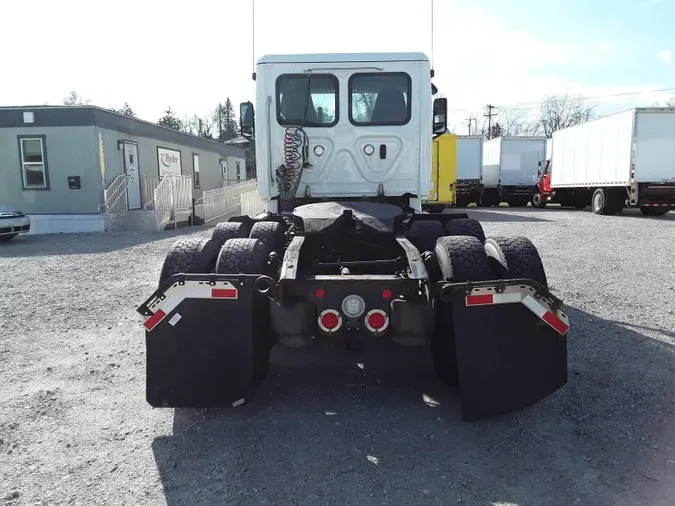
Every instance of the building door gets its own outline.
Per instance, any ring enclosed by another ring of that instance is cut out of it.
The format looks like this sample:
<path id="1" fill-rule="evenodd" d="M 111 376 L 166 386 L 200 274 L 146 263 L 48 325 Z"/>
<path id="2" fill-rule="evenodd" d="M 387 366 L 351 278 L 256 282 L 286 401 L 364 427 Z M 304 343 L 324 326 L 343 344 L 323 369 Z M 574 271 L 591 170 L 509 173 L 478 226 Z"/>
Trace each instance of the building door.
<path id="1" fill-rule="evenodd" d="M 124 141 L 124 153 L 125 173 L 129 176 L 131 176 L 127 191 L 128 209 L 133 210 L 140 209 L 142 205 L 141 196 L 141 187 L 138 160 L 138 148 L 137 144 Z"/>
<path id="2" fill-rule="evenodd" d="M 220 159 L 221 173 L 222 177 L 221 179 L 222 183 L 222 187 L 228 186 L 229 184 L 227 172 L 227 161 L 223 159 Z"/>

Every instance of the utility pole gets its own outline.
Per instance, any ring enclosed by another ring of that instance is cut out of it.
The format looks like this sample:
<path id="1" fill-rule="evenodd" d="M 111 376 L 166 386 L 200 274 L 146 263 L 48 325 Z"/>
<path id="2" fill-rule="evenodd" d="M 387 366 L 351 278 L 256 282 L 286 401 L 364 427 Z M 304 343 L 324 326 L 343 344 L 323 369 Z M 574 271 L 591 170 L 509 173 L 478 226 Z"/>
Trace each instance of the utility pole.
<path id="1" fill-rule="evenodd" d="M 497 113 L 494 113 L 493 110 L 496 106 L 489 104 L 487 106 L 486 105 L 487 113 L 483 116 L 488 118 L 488 131 L 487 138 L 491 140 L 492 134 L 492 117 L 497 115 Z"/>
<path id="2" fill-rule="evenodd" d="M 472 125 L 473 118 L 469 117 L 468 119 L 467 117 L 468 125 L 468 135 L 472 135 L 471 125 Z"/>

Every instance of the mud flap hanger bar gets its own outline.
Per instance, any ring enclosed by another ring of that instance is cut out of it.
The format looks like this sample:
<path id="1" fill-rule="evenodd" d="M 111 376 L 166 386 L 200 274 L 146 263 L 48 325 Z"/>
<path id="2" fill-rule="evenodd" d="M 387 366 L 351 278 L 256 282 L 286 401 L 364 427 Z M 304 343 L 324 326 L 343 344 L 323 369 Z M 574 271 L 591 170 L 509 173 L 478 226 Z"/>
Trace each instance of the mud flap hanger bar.
<path id="1" fill-rule="evenodd" d="M 440 298 L 445 302 L 451 301 L 455 292 L 460 291 L 464 292 L 464 302 L 467 307 L 496 305 L 518 303 L 522 304 L 534 314 L 561 335 L 566 335 L 569 329 L 569 320 L 567 316 L 562 310 L 562 301 L 553 295 L 544 287 L 532 279 L 510 279 L 508 280 L 458 283 L 441 282 L 436 284 Z"/>
<path id="2" fill-rule="evenodd" d="M 171 277 L 142 304 L 137 308 L 137 312 L 146 317 L 152 317 L 156 315 L 158 309 L 167 314 L 183 300 L 189 298 L 238 299 L 238 291 L 237 284 L 242 285 L 246 280 L 255 279 L 254 288 L 257 293 L 273 299 L 277 296 L 277 285 L 275 281 L 267 276 L 240 274 L 186 274 L 180 273 Z"/>

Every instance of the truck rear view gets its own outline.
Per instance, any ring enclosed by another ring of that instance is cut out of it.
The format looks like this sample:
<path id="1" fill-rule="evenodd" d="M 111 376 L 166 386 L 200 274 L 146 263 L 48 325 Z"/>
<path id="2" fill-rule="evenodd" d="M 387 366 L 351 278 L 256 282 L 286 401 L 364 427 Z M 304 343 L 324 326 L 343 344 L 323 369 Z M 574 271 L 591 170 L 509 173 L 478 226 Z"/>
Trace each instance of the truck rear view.
<path id="1" fill-rule="evenodd" d="M 552 156 L 537 189 L 545 198 L 543 202 L 552 202 L 579 207 L 590 205 L 596 214 L 613 215 L 625 208 L 639 208 L 643 214 L 651 216 L 662 215 L 675 207 L 675 108 L 635 108 L 554 132 L 552 140 Z"/>
<path id="2" fill-rule="evenodd" d="M 209 238 L 193 237 L 179 239 L 166 253 L 157 290 L 137 309 L 145 318 L 147 361 L 147 401 L 155 407 L 198 407 L 237 406 L 249 399 L 267 377 L 271 347 L 344 343 L 350 350 L 374 339 L 428 346 L 432 366 L 441 383 L 458 388 L 464 420 L 505 414 L 534 404 L 561 388 L 567 381 L 567 333 L 570 325 L 561 303 L 549 290 L 545 270 L 536 246 L 525 237 L 487 237 L 480 223 L 463 213 L 424 214 L 419 208 L 430 192 L 432 133 L 446 132 L 447 100 L 432 97 L 429 60 L 420 53 L 384 54 L 275 55 L 262 58 L 257 67 L 257 104 L 243 103 L 239 118 L 242 132 L 255 137 L 260 196 L 266 201 L 267 213 L 261 217 L 237 216 L 215 226 Z"/>
<path id="3" fill-rule="evenodd" d="M 474 135 L 472 136 L 457 136 L 456 177 L 456 207 L 465 207 L 471 203 L 479 204 L 481 195 L 481 182 L 483 159 L 483 136 Z"/>
<path id="4" fill-rule="evenodd" d="M 483 192 L 482 205 L 489 206 L 498 205 L 502 202 L 508 202 L 509 206 L 518 207 L 526 206 L 531 199 L 532 191 L 537 182 L 537 174 L 546 156 L 546 137 L 508 136 L 492 139 L 484 142 L 483 157 Z"/>

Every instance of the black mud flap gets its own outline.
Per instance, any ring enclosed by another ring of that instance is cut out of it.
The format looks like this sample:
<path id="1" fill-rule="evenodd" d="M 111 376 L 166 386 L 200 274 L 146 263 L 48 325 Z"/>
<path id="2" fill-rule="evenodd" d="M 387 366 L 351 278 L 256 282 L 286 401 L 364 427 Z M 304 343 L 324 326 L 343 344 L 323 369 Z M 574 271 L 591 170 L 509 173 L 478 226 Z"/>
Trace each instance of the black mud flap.
<path id="1" fill-rule="evenodd" d="M 269 329 L 266 299 L 257 292 L 255 286 L 259 276 L 182 274 L 174 276 L 137 310 L 146 317 L 146 400 L 152 407 L 183 407 L 204 408 L 240 405 L 250 397 L 255 387 L 257 363 L 268 345 Z"/>
<path id="2" fill-rule="evenodd" d="M 545 289 L 532 280 L 510 280 L 501 282 L 454 285 L 450 288 L 457 358 L 459 386 L 463 419 L 469 421 L 511 413 L 539 402 L 567 383 L 567 334 L 569 323 L 566 314 L 560 309 L 561 303 Z"/>

